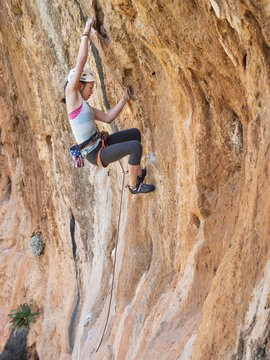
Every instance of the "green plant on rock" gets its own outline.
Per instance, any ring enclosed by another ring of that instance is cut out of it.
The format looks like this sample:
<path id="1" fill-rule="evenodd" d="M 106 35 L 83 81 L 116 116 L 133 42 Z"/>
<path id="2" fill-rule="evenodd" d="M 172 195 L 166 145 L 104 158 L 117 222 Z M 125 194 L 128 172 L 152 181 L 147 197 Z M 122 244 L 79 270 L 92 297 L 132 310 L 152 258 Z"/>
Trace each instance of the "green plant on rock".
<path id="1" fill-rule="evenodd" d="M 29 244 L 29 248 L 31 249 L 33 257 L 34 256 L 40 256 L 43 252 L 45 246 L 45 242 L 43 242 L 39 236 L 33 232 L 31 236 L 31 240 Z"/>
<path id="2" fill-rule="evenodd" d="M 31 313 L 31 309 L 27 303 L 22 304 L 19 308 L 15 310 L 11 310 L 12 313 L 7 315 L 11 318 L 10 323 L 13 323 L 13 327 L 16 328 L 28 328 L 31 322 L 34 322 L 35 318 L 33 317 L 40 314 L 37 312 Z"/>

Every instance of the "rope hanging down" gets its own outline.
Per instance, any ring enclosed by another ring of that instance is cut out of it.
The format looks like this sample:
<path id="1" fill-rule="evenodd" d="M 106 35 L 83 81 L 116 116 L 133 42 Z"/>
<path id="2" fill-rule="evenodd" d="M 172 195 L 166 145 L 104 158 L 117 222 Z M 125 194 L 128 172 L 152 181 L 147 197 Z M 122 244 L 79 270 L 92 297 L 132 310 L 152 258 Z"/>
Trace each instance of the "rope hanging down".
<path id="1" fill-rule="evenodd" d="M 106 331 L 109 318 L 111 307 L 112 298 L 114 285 L 115 272 L 116 266 L 117 252 L 117 248 L 119 236 L 120 224 L 121 217 L 122 203 L 123 194 L 125 179 L 125 174 L 128 172 L 125 172 L 123 167 L 120 161 L 119 160 L 120 166 L 121 166 L 123 175 L 121 192 L 120 203 L 119 215 L 118 220 L 118 224 L 116 237 L 115 252 L 114 257 L 114 261 L 113 272 L 111 289 L 110 296 L 108 311 L 104 328 L 100 341 L 97 347 L 95 352 L 98 352 L 104 337 Z"/>
<path id="2" fill-rule="evenodd" d="M 95 351 L 97 353 L 101 345 L 104 338 L 108 323 L 110 314 L 114 284 L 116 266 L 117 254 L 118 238 L 119 240 L 120 223 L 122 207 L 122 202 L 125 180 L 125 174 L 127 174 L 123 167 L 121 160 L 118 161 L 121 167 L 123 176 L 122 183 L 120 203 L 117 232 L 116 236 L 115 253 L 114 258 L 113 273 L 111 289 L 108 310 L 105 325 L 102 334 L 101 338 L 97 347 Z M 105 84 L 104 79 L 104 74 L 103 70 L 100 56 L 98 51 L 95 45 L 94 45 L 89 38 L 90 48 L 94 58 L 101 86 L 103 97 L 103 101 L 106 109 L 108 112 L 111 108 L 107 97 Z M 111 130 L 115 132 L 119 131 L 118 127 L 114 124 L 110 124 Z"/>

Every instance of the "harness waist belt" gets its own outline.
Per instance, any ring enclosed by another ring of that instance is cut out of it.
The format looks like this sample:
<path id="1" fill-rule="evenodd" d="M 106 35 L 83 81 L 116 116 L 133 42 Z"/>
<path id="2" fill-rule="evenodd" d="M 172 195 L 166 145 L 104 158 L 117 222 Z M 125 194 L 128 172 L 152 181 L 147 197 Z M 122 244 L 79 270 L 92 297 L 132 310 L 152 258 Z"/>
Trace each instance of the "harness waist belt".
<path id="1" fill-rule="evenodd" d="M 98 132 L 95 133 L 95 134 L 90 137 L 90 138 L 79 145 L 80 150 L 85 148 L 88 144 L 92 143 L 96 138 L 100 136 Z"/>
<path id="2" fill-rule="evenodd" d="M 86 158 L 87 154 L 89 153 L 96 148 L 101 140 L 101 137 L 99 133 L 95 133 L 87 142 L 89 143 L 87 145 L 81 144 L 85 146 L 82 148 L 81 149 L 81 154 L 83 158 Z"/>

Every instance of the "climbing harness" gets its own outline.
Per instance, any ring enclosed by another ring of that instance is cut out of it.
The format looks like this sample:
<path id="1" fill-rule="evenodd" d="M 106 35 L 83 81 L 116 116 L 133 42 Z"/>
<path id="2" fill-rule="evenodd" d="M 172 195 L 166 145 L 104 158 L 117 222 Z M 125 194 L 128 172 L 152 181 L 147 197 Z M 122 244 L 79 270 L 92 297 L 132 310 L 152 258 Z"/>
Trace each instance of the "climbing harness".
<path id="1" fill-rule="evenodd" d="M 114 286 L 115 272 L 116 268 L 117 250 L 119 235 L 120 225 L 122 206 L 122 202 L 124 187 L 125 179 L 125 175 L 129 172 L 124 170 L 123 166 L 119 160 L 119 163 L 121 167 L 123 176 L 122 183 L 119 212 L 118 223 L 116 238 L 115 250 L 114 259 L 113 271 L 112 278 L 112 282 L 110 296 L 108 310 L 105 324 L 101 338 L 99 343 L 95 351 L 97 353 L 100 347 L 104 337 L 106 331 L 110 313 L 111 308 L 112 298 Z"/>
<path id="2" fill-rule="evenodd" d="M 83 159 L 86 158 L 89 153 L 93 150 L 93 146 L 99 141 L 103 142 L 102 143 L 101 147 L 98 152 L 97 159 L 97 165 L 103 167 L 101 168 L 105 168 L 109 165 L 103 165 L 100 158 L 100 153 L 103 148 L 107 147 L 106 140 L 104 139 L 102 134 L 98 132 L 98 133 L 94 134 L 91 138 L 81 145 L 76 144 L 70 147 L 69 151 L 72 159 L 72 163 L 74 167 L 79 168 L 83 167 L 84 163 Z"/>
<path id="3" fill-rule="evenodd" d="M 87 154 L 91 152 L 93 149 L 94 145 L 95 145 L 101 140 L 101 136 L 100 133 L 95 133 L 91 138 L 81 145 L 80 145 L 82 157 L 85 158 L 86 158 Z"/>
<path id="4" fill-rule="evenodd" d="M 102 139 L 102 145 L 98 152 L 97 159 L 97 165 L 103 167 L 101 168 L 105 168 L 109 165 L 106 165 L 106 166 L 102 164 L 100 157 L 101 150 L 107 146 L 105 141 L 106 140 Z"/>

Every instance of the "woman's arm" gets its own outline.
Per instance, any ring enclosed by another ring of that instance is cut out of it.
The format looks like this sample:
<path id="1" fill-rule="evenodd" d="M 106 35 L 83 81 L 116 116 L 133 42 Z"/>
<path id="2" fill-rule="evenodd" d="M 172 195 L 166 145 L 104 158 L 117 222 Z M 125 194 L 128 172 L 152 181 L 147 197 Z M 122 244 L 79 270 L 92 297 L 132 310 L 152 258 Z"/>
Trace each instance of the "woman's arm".
<path id="1" fill-rule="evenodd" d="M 95 115 L 95 119 L 106 123 L 111 124 L 120 113 L 122 110 L 125 104 L 129 101 L 129 97 L 127 93 L 128 92 L 125 92 L 122 97 L 118 104 L 113 108 L 106 113 L 103 112 L 97 109 L 91 107 L 93 110 Z"/>
<path id="2" fill-rule="evenodd" d="M 75 70 L 75 72 L 72 78 L 69 82 L 67 86 L 67 92 L 72 91 L 78 87 L 78 84 L 84 67 L 87 60 L 88 55 L 88 51 L 89 35 L 94 22 L 94 21 L 91 17 L 86 23 L 84 31 L 83 35 L 84 34 L 88 34 L 88 36 L 84 36 L 82 37 L 77 59 Z"/>

